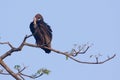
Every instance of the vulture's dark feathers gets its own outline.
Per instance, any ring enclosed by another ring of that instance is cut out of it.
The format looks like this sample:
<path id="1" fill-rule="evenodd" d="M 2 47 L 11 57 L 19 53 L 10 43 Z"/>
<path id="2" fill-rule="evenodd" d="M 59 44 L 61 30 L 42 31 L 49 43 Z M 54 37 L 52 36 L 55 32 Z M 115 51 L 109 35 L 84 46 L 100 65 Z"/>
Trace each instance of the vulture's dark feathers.
<path id="1" fill-rule="evenodd" d="M 52 31 L 50 27 L 47 23 L 45 23 L 41 15 L 39 14 L 38 13 L 35 17 L 35 21 L 34 19 L 33 22 L 30 23 L 30 29 L 36 41 L 36 44 L 39 46 L 43 46 L 44 47 L 45 46 L 51 48 L 52 32 Z M 50 50 L 45 48 L 41 48 L 47 53 L 50 53 L 52 51 Z"/>

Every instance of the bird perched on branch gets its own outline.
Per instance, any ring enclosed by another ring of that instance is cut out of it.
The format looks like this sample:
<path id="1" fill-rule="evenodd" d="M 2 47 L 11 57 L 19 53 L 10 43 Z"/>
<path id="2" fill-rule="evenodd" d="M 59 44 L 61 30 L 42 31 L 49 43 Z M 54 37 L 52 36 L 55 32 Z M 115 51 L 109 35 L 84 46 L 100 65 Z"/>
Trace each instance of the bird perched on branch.
<path id="1" fill-rule="evenodd" d="M 44 48 L 44 46 L 50 48 L 51 48 L 52 33 L 52 31 L 50 27 L 47 23 L 45 23 L 43 18 L 41 14 L 36 14 L 33 20 L 30 24 L 30 30 L 32 33 L 36 41 L 36 43 L 39 47 L 40 45 L 40 49 L 41 47 L 46 53 L 50 53 L 51 51 L 51 50 Z"/>

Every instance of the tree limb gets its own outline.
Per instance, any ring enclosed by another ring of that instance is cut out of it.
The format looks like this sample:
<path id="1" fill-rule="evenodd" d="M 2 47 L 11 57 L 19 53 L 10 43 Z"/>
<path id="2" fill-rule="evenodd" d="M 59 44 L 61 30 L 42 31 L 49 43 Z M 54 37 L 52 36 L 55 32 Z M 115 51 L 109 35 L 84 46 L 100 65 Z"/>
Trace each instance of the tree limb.
<path id="1" fill-rule="evenodd" d="M 81 46 L 77 52 L 75 49 L 74 50 L 73 48 L 71 53 L 66 52 L 62 52 L 58 50 L 44 46 L 38 46 L 34 44 L 27 43 L 26 40 L 28 38 L 32 36 L 33 34 L 29 35 L 28 36 L 26 35 L 23 40 L 21 44 L 20 44 L 18 48 L 13 47 L 9 42 L 0 42 L 0 44 L 8 44 L 6 45 L 10 46 L 11 49 L 7 51 L 7 52 L 0 56 L 0 65 L 12 76 L 17 80 L 22 80 L 20 79 L 24 80 L 25 79 L 21 76 L 25 76 L 31 78 L 37 78 L 43 75 L 43 73 L 42 73 L 37 76 L 33 76 L 35 77 L 27 75 L 22 73 L 23 70 L 24 72 L 25 68 L 25 66 L 22 70 L 18 70 L 18 73 L 14 73 L 4 62 L 3 59 L 4 59 L 14 53 L 14 52 L 21 51 L 24 46 L 26 46 L 38 48 L 45 48 L 50 50 L 56 53 L 64 55 L 69 58 L 79 63 L 88 64 L 102 64 L 112 59 L 117 55 L 115 53 L 113 56 L 109 57 L 106 59 L 102 61 L 101 60 L 100 62 L 98 57 L 95 57 L 96 61 L 94 62 L 89 62 L 81 61 L 77 59 L 73 58 L 76 56 L 78 56 L 78 54 L 85 54 L 90 47 L 91 46 L 84 45 L 82 48 Z M 5 74 L 4 72 L 3 74 Z M 6 74 L 7 76 L 7 73 Z"/>
<path id="2" fill-rule="evenodd" d="M 0 57 L 2 60 L 8 56 L 9 56 L 14 52 L 21 51 L 27 38 L 29 38 L 29 36 L 25 36 L 22 43 L 21 44 L 18 48 L 16 48 L 12 46 L 10 50 L 5 53 L 1 56 Z M 0 44 L 8 44 L 9 46 L 12 45 L 8 42 L 0 42 Z"/>
<path id="3" fill-rule="evenodd" d="M 37 48 L 41 48 L 39 47 L 43 48 L 43 47 L 59 54 L 60 54 L 64 55 L 75 61 L 79 63 L 90 64 L 101 64 L 110 60 L 116 56 L 115 54 L 112 56 L 104 60 L 99 62 L 97 58 L 95 62 L 86 62 L 75 59 L 74 57 L 78 55 L 79 54 L 85 54 L 87 50 L 88 50 L 90 46 L 86 46 L 88 47 L 82 52 L 81 52 L 83 48 L 77 52 L 76 53 L 75 49 L 73 53 L 64 52 L 58 51 L 60 50 L 55 50 L 55 49 L 44 46 L 38 46 L 34 44 L 27 43 L 26 40 L 28 38 L 32 36 L 33 35 L 28 35 L 27 37 L 27 34 L 24 38 L 23 42 L 21 44 L 18 48 L 11 47 L 11 49 L 1 56 L 1 59 L 3 59 L 8 56 L 12 54 L 12 53 L 17 51 L 21 51 L 24 46 L 34 47 Z M 4 42 L 6 43 L 3 42 L 2 44 L 9 44 L 7 45 L 11 44 L 8 42 L 9 43 Z M 1 44 L 1 43 L 0 42 L 0 44 Z"/>
<path id="4" fill-rule="evenodd" d="M 3 68 L 5 68 L 6 71 L 17 80 L 21 80 L 9 67 L 5 64 L 3 60 L 0 59 L 0 63 Z"/>
<path id="5" fill-rule="evenodd" d="M 112 56 L 104 60 L 99 62 L 98 59 L 94 62 L 86 62 L 78 60 L 74 58 L 72 58 L 76 56 L 66 53 L 68 52 L 63 52 L 56 50 L 52 48 L 49 48 L 44 46 L 44 48 L 48 49 L 59 54 L 65 55 L 66 56 L 75 61 L 79 63 L 90 64 L 102 64 L 112 59 L 117 55 L 115 54 Z M 23 44 L 27 46 L 39 48 L 40 47 L 34 44 L 26 43 Z M 89 47 L 88 46 L 86 50 L 85 51 L 85 52 L 83 51 L 82 53 L 85 53 L 87 51 Z M 81 54 L 80 51 L 79 54 Z M 77 53 L 78 53 L 78 52 L 77 51 Z M 74 52 L 74 54 L 75 54 L 75 53 Z"/>

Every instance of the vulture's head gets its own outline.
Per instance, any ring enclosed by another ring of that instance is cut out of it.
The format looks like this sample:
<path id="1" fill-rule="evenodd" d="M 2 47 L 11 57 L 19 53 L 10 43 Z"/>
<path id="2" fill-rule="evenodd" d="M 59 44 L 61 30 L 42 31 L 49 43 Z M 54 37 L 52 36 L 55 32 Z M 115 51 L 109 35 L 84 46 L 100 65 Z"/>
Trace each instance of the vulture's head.
<path id="1" fill-rule="evenodd" d="M 42 15 L 38 13 L 39 14 L 36 14 L 33 21 L 34 21 L 34 23 L 35 25 L 37 21 L 43 21 L 43 19 Z"/>

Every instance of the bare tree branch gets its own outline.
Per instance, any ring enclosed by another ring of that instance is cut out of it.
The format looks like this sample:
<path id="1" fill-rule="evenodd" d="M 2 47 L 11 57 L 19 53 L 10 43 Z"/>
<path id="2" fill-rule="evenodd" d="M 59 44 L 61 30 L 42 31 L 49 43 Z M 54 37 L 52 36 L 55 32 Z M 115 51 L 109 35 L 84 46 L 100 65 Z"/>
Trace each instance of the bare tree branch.
<path id="1" fill-rule="evenodd" d="M 116 56 L 115 54 L 112 56 L 104 60 L 99 62 L 98 59 L 94 62 L 86 62 L 78 60 L 74 58 L 75 56 L 70 54 L 67 52 L 63 52 L 50 48 L 44 46 L 44 48 L 50 49 L 50 50 L 59 54 L 65 55 L 66 56 L 75 61 L 79 63 L 90 64 L 101 64 L 106 62 L 112 59 Z M 26 43 L 23 44 L 27 46 L 39 48 L 40 47 L 34 44 Z M 86 50 L 82 52 L 83 53 L 84 53 L 88 50 L 89 46 L 88 46 Z M 81 54 L 81 53 L 80 51 L 79 54 Z M 78 54 L 78 52 L 76 53 Z M 76 54 L 75 52 L 74 54 Z"/>
<path id="2" fill-rule="evenodd" d="M 11 49 L 1 56 L 1 59 L 4 59 L 6 57 L 12 54 L 13 52 L 16 52 L 16 51 L 21 51 L 24 46 L 34 47 L 38 48 L 41 47 L 42 49 L 43 47 L 47 49 L 48 49 L 54 52 L 56 52 L 56 53 L 64 55 L 75 61 L 80 63 L 85 63 L 85 64 L 101 64 L 112 59 L 113 58 L 116 56 L 115 54 L 112 57 L 110 57 L 105 60 L 102 61 L 101 62 L 97 61 L 98 59 L 96 60 L 96 62 L 83 62 L 83 61 L 76 60 L 75 58 L 72 57 L 74 57 L 77 56 L 78 54 L 85 54 L 87 50 L 90 48 L 90 46 L 87 46 L 87 48 L 83 52 L 81 52 L 84 49 L 83 47 L 79 51 L 77 51 L 74 49 L 74 52 L 73 52 L 69 54 L 68 52 L 61 52 L 62 51 L 56 50 L 52 48 L 46 47 L 45 46 L 38 46 L 34 44 L 27 43 L 25 42 L 27 38 L 31 37 L 32 35 L 25 36 L 25 37 L 22 43 L 21 44 L 18 48 L 11 47 Z M 8 44 L 9 45 L 10 43 L 8 42 L 6 43 L 6 42 L 5 43 L 2 43 L 2 44 Z M 0 44 L 1 44 L 1 43 Z M 86 46 L 86 45 L 85 46 Z"/>
<path id="3" fill-rule="evenodd" d="M 29 38 L 29 36 L 25 36 L 23 41 L 19 47 L 17 48 L 16 48 L 12 46 L 10 50 L 5 53 L 1 56 L 0 57 L 2 60 L 8 56 L 9 56 L 14 52 L 21 51 L 27 38 Z M 9 42 L 5 43 L 7 42 L 1 42 L 0 44 L 8 44 L 10 47 L 10 43 Z"/>
<path id="4" fill-rule="evenodd" d="M 5 68 L 6 71 L 17 80 L 21 80 L 9 67 L 5 64 L 3 60 L 0 59 L 0 63 L 3 68 Z"/>
<path id="5" fill-rule="evenodd" d="M 15 48 L 8 42 L 0 42 L 0 44 L 7 44 L 11 47 L 9 48 Z"/>
<path id="6" fill-rule="evenodd" d="M 28 75 L 21 73 L 20 74 L 20 75 L 31 78 L 33 79 L 41 77 L 44 73 L 42 73 L 38 75 L 34 75 L 30 76 L 32 75 Z"/>
<path id="7" fill-rule="evenodd" d="M 28 43 L 27 44 L 26 39 L 32 36 L 34 34 L 29 35 L 28 36 L 26 35 L 23 40 L 21 44 L 20 44 L 18 48 L 13 47 L 9 42 L 0 42 L 0 44 L 7 44 L 11 49 L 7 51 L 7 52 L 0 56 L 0 64 L 8 73 L 7 73 L 0 72 L 0 74 L 8 75 L 9 72 L 9 74 L 15 78 L 17 80 L 24 80 L 23 76 L 31 78 L 37 78 L 43 75 L 45 73 L 40 73 L 39 75 L 31 76 L 21 73 L 27 68 L 25 66 L 24 68 L 20 70 L 18 68 L 18 73 L 14 73 L 4 62 L 3 59 L 4 59 L 14 53 L 14 52 L 21 51 L 24 46 L 26 46 L 38 48 L 45 48 L 50 50 L 56 53 L 64 55 L 69 58 L 79 63 L 88 64 L 102 64 L 112 59 L 117 55 L 114 54 L 113 56 L 109 57 L 106 59 L 102 61 L 101 60 L 100 62 L 98 57 L 95 57 L 96 61 L 92 62 L 90 62 L 82 61 L 74 58 L 77 56 L 79 55 L 77 54 L 85 54 L 88 50 L 88 49 L 91 47 L 86 45 L 86 44 L 83 46 L 79 46 L 78 52 L 76 49 L 71 49 L 73 50 L 69 53 L 70 52 L 62 52 L 58 50 L 44 46 L 38 46 L 34 44 Z"/>

